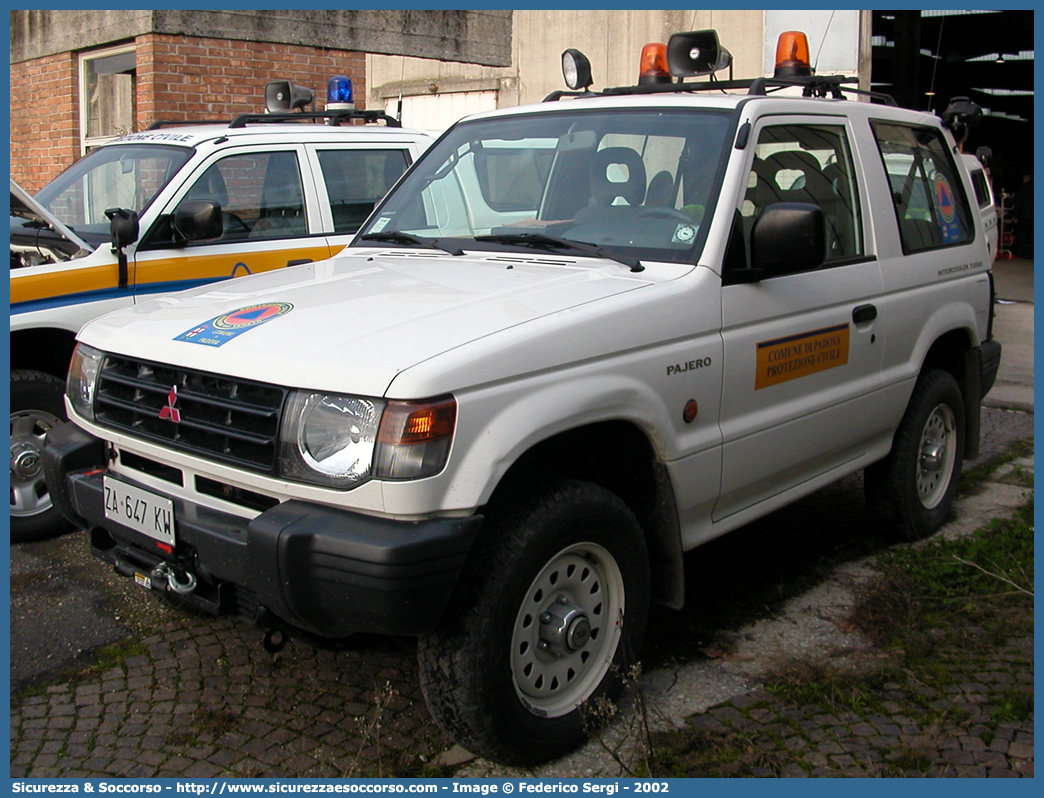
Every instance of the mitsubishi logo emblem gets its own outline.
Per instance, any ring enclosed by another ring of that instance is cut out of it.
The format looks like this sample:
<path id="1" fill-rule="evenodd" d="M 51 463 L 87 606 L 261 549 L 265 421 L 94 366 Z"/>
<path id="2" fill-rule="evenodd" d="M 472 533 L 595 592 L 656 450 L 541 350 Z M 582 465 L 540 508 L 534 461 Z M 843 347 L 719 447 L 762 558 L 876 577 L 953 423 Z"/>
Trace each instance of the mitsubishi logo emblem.
<path id="1" fill-rule="evenodd" d="M 175 407 L 177 400 L 177 390 L 175 384 L 171 389 L 167 397 L 167 405 L 162 408 L 158 415 L 159 419 L 164 420 L 169 420 L 175 423 L 180 423 L 181 419 L 180 410 Z"/>

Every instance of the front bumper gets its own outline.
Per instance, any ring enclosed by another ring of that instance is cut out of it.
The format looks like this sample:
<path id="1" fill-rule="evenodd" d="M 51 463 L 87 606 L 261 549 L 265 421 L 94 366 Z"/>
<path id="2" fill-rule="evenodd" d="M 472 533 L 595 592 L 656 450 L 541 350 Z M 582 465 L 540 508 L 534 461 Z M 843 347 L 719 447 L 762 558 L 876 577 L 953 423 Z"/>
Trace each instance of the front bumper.
<path id="1" fill-rule="evenodd" d="M 92 552 L 122 573 L 159 592 L 175 589 L 179 602 L 211 614 L 238 614 L 264 626 L 294 628 L 322 638 L 336 639 L 360 632 L 416 636 L 433 630 L 441 618 L 482 520 L 480 516 L 412 522 L 387 520 L 301 501 L 285 501 L 249 520 L 174 497 L 176 544 L 167 552 L 151 538 L 105 516 L 103 483 L 107 461 L 104 443 L 69 423 L 50 432 L 44 454 L 45 475 L 54 503 L 66 517 L 90 532 Z M 173 581 L 154 576 L 158 572 L 174 573 Z M 122 473 L 117 479 L 135 484 Z"/>

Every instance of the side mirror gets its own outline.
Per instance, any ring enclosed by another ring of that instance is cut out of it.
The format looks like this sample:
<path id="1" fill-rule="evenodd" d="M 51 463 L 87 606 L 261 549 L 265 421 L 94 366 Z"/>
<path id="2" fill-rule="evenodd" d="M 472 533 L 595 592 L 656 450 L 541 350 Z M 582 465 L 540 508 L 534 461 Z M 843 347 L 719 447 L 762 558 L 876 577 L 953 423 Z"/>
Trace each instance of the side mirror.
<path id="1" fill-rule="evenodd" d="M 191 242 L 219 238 L 223 232 L 222 212 L 219 204 L 211 200 L 187 200 L 178 205 L 172 216 L 172 227 L 176 241 L 182 242 Z"/>
<path id="2" fill-rule="evenodd" d="M 110 232 L 113 251 L 118 251 L 133 243 L 138 239 L 139 233 L 138 213 L 133 210 L 118 208 L 111 208 L 104 211 L 105 216 L 110 220 Z"/>
<path id="3" fill-rule="evenodd" d="M 110 220 L 110 231 L 112 246 L 112 252 L 117 256 L 118 272 L 118 286 L 121 290 L 129 286 L 129 267 L 125 247 L 137 241 L 139 234 L 139 222 L 137 212 L 129 209 L 111 208 L 104 211 L 105 216 Z"/>
<path id="4" fill-rule="evenodd" d="M 764 209 L 753 227 L 751 238 L 751 264 L 753 269 L 762 272 L 764 276 L 770 277 L 817 269 L 824 263 L 826 248 L 826 229 L 824 213 L 820 207 L 809 203 L 785 202 L 770 205 Z"/>

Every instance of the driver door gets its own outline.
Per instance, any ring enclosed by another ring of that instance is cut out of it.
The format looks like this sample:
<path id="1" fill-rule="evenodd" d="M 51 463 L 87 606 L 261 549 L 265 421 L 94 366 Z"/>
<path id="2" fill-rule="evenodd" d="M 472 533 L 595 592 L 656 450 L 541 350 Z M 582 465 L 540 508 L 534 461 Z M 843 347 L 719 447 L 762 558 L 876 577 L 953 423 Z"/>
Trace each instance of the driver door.
<path id="1" fill-rule="evenodd" d="M 743 221 L 734 230 L 749 262 L 752 226 L 765 207 L 776 202 L 801 202 L 819 205 L 827 217 L 827 239 L 823 263 L 809 263 L 807 269 L 750 283 L 731 282 L 726 271 L 722 293 L 725 366 L 720 421 L 723 439 L 722 490 L 713 515 L 716 522 L 843 468 L 863 455 L 887 432 L 887 418 L 878 402 L 884 346 L 881 319 L 876 317 L 883 289 L 880 267 L 869 245 L 861 192 L 847 125 L 836 118 L 772 118 L 755 127 L 749 165 L 750 180 L 739 209 Z"/>
<path id="2" fill-rule="evenodd" d="M 203 164 L 170 203 L 151 230 L 142 239 L 135 254 L 133 279 L 136 301 L 156 293 L 179 290 L 215 281 L 328 258 L 331 249 L 321 230 L 313 182 L 302 175 L 303 154 L 299 145 L 265 150 L 227 154 Z M 186 200 L 209 200 L 217 203 L 222 213 L 223 228 L 220 237 L 201 242 L 178 243 L 171 227 L 171 216 L 179 203 Z"/>

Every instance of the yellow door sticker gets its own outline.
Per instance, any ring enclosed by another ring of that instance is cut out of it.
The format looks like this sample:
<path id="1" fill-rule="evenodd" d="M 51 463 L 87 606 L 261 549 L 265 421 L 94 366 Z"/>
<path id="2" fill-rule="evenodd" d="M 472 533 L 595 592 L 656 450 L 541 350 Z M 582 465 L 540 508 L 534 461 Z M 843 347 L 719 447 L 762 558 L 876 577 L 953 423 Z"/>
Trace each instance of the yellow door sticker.
<path id="1" fill-rule="evenodd" d="M 761 389 L 844 365 L 848 362 L 849 346 L 849 325 L 845 324 L 798 334 L 757 344 L 757 356 L 755 390 Z"/>

